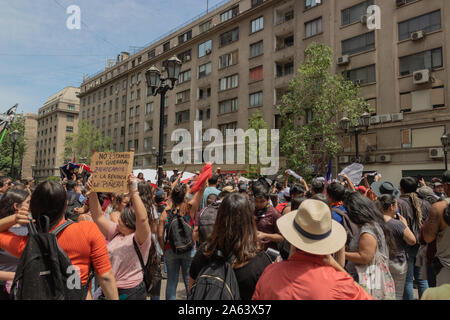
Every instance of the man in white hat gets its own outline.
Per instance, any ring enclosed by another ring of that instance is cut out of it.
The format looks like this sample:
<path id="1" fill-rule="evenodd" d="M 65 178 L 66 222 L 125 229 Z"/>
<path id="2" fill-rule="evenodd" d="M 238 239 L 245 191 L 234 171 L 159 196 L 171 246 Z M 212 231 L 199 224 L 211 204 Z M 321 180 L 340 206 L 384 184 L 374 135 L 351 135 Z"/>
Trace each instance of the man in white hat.
<path id="1" fill-rule="evenodd" d="M 330 255 L 338 251 L 346 244 L 346 231 L 340 224 L 332 219 L 330 208 L 325 203 L 315 200 L 305 200 L 298 210 L 289 213 L 277 220 L 278 227 L 282 235 L 291 245 L 291 254 L 289 260 L 273 264 L 267 267 L 258 282 L 252 300 L 372 300 L 371 296 L 360 287 Z"/>

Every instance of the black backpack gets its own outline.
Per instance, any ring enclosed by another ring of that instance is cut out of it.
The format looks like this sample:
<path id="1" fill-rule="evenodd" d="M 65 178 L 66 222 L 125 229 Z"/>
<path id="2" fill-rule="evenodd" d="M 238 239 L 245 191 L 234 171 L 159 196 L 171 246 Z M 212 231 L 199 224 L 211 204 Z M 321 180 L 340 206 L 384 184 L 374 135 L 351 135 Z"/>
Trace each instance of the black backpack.
<path id="1" fill-rule="evenodd" d="M 348 246 L 350 242 L 354 237 L 358 235 L 360 231 L 360 227 L 353 222 L 351 220 L 345 212 L 339 209 L 332 209 L 332 211 L 340 215 L 343 219 L 343 226 L 347 234 L 347 237 L 346 246 Z"/>
<path id="2" fill-rule="evenodd" d="M 93 276 L 92 265 L 90 269 L 88 281 L 85 286 L 81 286 L 81 280 L 66 253 L 62 250 L 58 244 L 56 235 L 75 222 L 69 220 L 49 233 L 49 218 L 45 215 L 39 220 L 41 225 L 40 232 L 37 231 L 36 226 L 32 223 L 28 224 L 29 235 L 29 239 L 20 259 L 17 268 L 11 289 L 10 300 L 85 300 L 88 292 L 90 282 Z"/>
<path id="3" fill-rule="evenodd" d="M 193 248 L 192 229 L 190 225 L 186 221 L 183 216 L 179 215 L 179 211 L 178 209 L 174 215 L 171 210 L 167 210 L 169 225 L 167 233 L 167 237 L 170 242 L 172 249 L 175 254 L 181 254 L 185 253 L 189 251 Z"/>
<path id="4" fill-rule="evenodd" d="M 207 241 L 208 237 L 212 234 L 216 219 L 220 202 L 216 202 L 205 208 L 202 213 L 199 219 L 198 229 L 199 235 L 199 240 L 201 244 Z"/>
<path id="5" fill-rule="evenodd" d="M 75 207 L 76 208 L 80 208 L 83 206 L 78 199 L 79 199 L 79 195 L 74 192 L 69 195 L 68 200 L 68 204 L 65 215 L 65 219 L 67 220 L 71 220 L 77 222 L 79 217 L 79 215 L 74 212 Z"/>
<path id="6" fill-rule="evenodd" d="M 218 250 L 207 265 L 201 269 L 188 295 L 188 300 L 240 300 L 240 294 L 239 285 L 234 271 L 232 267 L 232 263 L 235 258 L 234 256 L 228 259 L 224 258 L 220 251 Z"/>

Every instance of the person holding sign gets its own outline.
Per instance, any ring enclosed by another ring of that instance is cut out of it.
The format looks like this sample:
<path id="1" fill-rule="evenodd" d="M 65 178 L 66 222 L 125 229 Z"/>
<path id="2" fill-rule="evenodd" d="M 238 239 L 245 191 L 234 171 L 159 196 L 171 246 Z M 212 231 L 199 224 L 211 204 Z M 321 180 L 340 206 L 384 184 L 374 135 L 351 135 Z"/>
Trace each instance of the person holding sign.
<path id="1" fill-rule="evenodd" d="M 111 261 L 111 265 L 115 275 L 120 299 L 125 300 L 146 300 L 147 294 L 147 290 L 139 257 L 135 248 L 134 242 L 137 244 L 143 261 L 147 262 L 152 251 L 156 254 L 155 248 L 152 244 L 150 226 L 146 209 L 138 193 L 138 181 L 133 174 L 129 174 L 127 181 L 131 200 L 130 205 L 122 209 L 118 222 L 117 224 L 107 219 L 102 210 L 96 192 L 89 193 L 89 201 L 93 220 L 97 225 L 109 243 L 107 246 Z M 85 186 L 90 191 L 94 182 L 90 179 Z"/>

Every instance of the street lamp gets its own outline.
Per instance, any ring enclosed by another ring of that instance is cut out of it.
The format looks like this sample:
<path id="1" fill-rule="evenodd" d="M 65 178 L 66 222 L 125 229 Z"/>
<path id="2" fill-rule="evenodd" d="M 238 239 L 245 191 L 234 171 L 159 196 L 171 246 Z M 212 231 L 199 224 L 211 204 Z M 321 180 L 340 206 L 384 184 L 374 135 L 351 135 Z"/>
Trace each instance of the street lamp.
<path id="1" fill-rule="evenodd" d="M 12 144 L 12 152 L 11 171 L 11 176 L 14 180 L 14 168 L 15 154 L 15 150 L 16 144 L 20 136 L 20 132 L 16 130 L 15 130 L 11 133 L 10 138 L 10 140 Z"/>
<path id="2" fill-rule="evenodd" d="M 174 56 L 168 60 L 165 68 L 167 72 L 167 78 L 163 78 L 161 72 L 154 66 L 148 69 L 145 74 L 146 79 L 148 88 L 152 90 L 152 95 L 155 96 L 160 94 L 161 98 L 160 107 L 160 115 L 159 138 L 159 149 L 157 158 L 158 172 L 158 187 L 161 187 L 162 183 L 161 176 L 162 176 L 163 154 L 163 141 L 165 96 L 168 90 L 173 90 L 181 70 L 182 62 L 175 56 Z"/>
<path id="3" fill-rule="evenodd" d="M 360 117 L 358 122 L 354 127 L 355 140 L 356 156 L 356 162 L 358 163 L 360 162 L 359 155 L 359 141 L 358 137 L 360 132 L 364 131 L 359 127 L 365 127 L 365 131 L 367 132 L 370 125 L 370 114 L 366 113 L 363 113 Z M 341 129 L 345 131 L 346 135 L 347 134 L 349 130 L 351 125 L 351 121 L 347 117 L 343 117 L 340 121 L 339 125 Z"/>
<path id="4" fill-rule="evenodd" d="M 447 154 L 448 141 L 448 137 L 446 133 L 444 133 L 444 134 L 441 138 L 441 140 L 444 152 L 445 162 L 445 171 L 449 170 L 448 169 Z"/>

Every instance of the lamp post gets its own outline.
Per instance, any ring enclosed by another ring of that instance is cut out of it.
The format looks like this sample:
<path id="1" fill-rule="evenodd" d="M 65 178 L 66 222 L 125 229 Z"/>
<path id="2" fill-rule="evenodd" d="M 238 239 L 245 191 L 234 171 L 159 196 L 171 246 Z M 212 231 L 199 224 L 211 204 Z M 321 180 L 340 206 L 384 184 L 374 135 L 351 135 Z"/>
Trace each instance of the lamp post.
<path id="1" fill-rule="evenodd" d="M 178 79 L 179 74 L 181 70 L 182 62 L 176 57 L 174 56 L 167 61 L 166 69 L 167 71 L 167 78 L 163 78 L 160 71 L 154 66 L 148 69 L 145 74 L 147 85 L 152 91 L 153 96 L 160 94 L 161 98 L 160 107 L 160 115 L 159 138 L 159 148 L 157 160 L 158 170 L 158 180 L 157 184 L 160 188 L 162 184 L 161 175 L 162 177 L 163 154 L 164 156 L 163 147 L 164 114 L 165 102 L 165 96 L 168 91 L 174 89 L 175 84 Z"/>
<path id="2" fill-rule="evenodd" d="M 14 171 L 15 151 L 16 144 L 20 136 L 20 132 L 16 130 L 11 133 L 10 140 L 12 144 L 12 152 L 11 171 L 11 178 L 15 180 Z"/>
<path id="3" fill-rule="evenodd" d="M 448 137 L 446 133 L 444 133 L 444 134 L 441 138 L 441 140 L 444 152 L 445 164 L 445 171 L 449 170 L 448 169 L 447 154 L 448 141 Z"/>
<path id="4" fill-rule="evenodd" d="M 359 140 L 358 138 L 360 133 L 363 131 L 361 127 L 365 127 L 365 131 L 367 132 L 370 125 L 370 114 L 366 113 L 363 113 L 359 119 L 359 123 L 354 126 L 355 141 L 356 157 L 356 162 L 360 164 L 359 151 Z M 344 130 L 346 134 L 347 134 L 350 128 L 351 122 L 347 117 L 343 117 L 340 121 L 340 128 Z"/>

